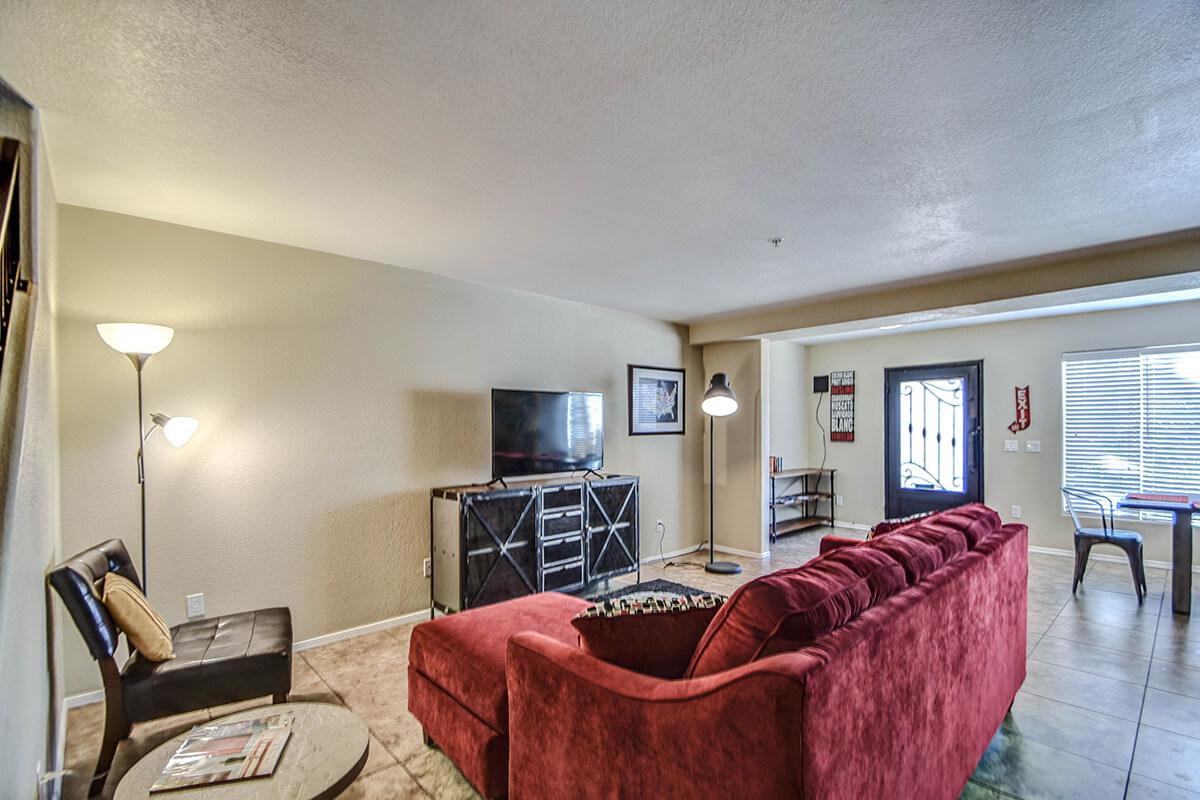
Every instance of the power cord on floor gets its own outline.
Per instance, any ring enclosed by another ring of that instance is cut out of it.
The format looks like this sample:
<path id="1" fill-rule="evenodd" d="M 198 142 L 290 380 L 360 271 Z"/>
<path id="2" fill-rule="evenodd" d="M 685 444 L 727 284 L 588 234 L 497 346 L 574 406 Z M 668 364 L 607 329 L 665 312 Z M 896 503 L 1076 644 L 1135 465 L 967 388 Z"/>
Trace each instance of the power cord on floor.
<path id="1" fill-rule="evenodd" d="M 820 418 L 820 411 L 821 403 L 826 393 L 822 392 L 819 395 L 815 413 L 815 420 L 817 425 L 821 431 L 821 439 L 823 450 L 823 455 L 820 469 L 824 470 L 827 459 L 827 434 L 826 430 L 822 424 Z M 820 476 L 817 477 L 819 482 Z"/>
<path id="2" fill-rule="evenodd" d="M 703 564 L 696 564 L 692 562 L 679 562 L 675 561 L 667 562 L 664 555 L 663 547 L 666 529 L 664 523 L 660 520 L 657 524 L 657 528 L 659 536 L 658 545 L 660 560 L 664 569 L 673 567 L 678 568 L 703 568 Z"/>

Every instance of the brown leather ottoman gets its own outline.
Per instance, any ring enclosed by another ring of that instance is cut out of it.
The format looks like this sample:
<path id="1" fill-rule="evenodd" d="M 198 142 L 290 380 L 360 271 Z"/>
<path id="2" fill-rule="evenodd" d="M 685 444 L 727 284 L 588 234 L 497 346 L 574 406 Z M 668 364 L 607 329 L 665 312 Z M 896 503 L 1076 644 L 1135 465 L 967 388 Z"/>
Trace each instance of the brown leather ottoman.
<path id="1" fill-rule="evenodd" d="M 520 631 L 535 631 L 570 644 L 579 640 L 569 620 L 591 604 L 587 601 L 559 593 L 542 593 L 447 616 L 418 625 L 412 632 L 409 659 L 409 709 L 422 724 L 427 738 L 446 754 L 478 792 L 491 799 L 506 796 L 508 783 L 508 705 L 505 666 L 507 640 Z"/>

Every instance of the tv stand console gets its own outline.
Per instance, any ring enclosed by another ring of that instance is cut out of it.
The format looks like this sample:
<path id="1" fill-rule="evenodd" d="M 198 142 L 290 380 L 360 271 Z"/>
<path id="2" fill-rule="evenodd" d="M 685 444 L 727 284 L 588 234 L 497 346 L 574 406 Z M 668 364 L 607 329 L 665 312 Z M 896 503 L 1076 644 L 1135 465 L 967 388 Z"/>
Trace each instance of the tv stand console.
<path id="1" fill-rule="evenodd" d="M 510 482 L 503 486 L 483 484 L 438 488 L 431 491 L 431 613 L 459 611 L 542 591 L 578 591 L 599 580 L 640 570 L 639 505 L 639 480 L 638 476 L 593 474 Z"/>

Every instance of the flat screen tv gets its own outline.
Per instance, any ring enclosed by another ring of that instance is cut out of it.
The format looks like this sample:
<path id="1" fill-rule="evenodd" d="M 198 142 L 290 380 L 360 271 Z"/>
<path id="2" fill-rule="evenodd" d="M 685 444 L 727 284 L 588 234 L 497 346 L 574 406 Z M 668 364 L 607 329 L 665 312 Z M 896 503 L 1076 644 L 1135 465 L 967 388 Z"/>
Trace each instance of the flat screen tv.
<path id="1" fill-rule="evenodd" d="M 492 389 L 492 478 L 545 474 L 578 470 L 599 470 L 603 465 L 603 395 L 598 393 L 529 391 Z"/>

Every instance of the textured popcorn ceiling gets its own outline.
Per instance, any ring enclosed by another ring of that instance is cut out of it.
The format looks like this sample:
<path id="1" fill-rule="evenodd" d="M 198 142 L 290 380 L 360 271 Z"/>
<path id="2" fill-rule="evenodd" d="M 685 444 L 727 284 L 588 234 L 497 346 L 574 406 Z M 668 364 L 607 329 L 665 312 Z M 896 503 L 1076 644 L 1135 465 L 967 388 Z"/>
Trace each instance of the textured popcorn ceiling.
<path id="1" fill-rule="evenodd" d="M 273 2 L 0 2 L 0 75 L 42 108 L 59 201 L 339 253 L 680 320 L 1200 224 L 1200 8 L 1195 0 L 1147 2 L 689 2 L 684 0 Z"/>

